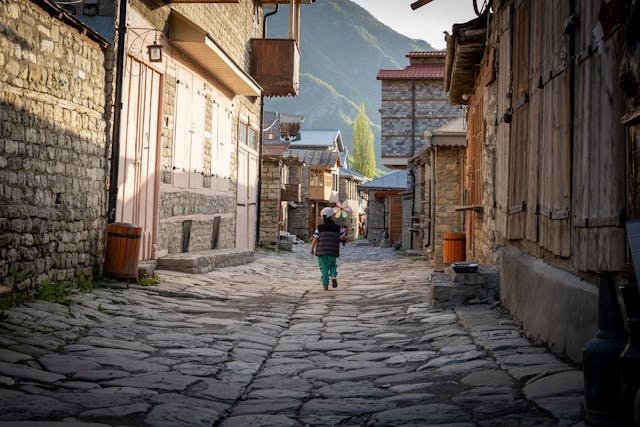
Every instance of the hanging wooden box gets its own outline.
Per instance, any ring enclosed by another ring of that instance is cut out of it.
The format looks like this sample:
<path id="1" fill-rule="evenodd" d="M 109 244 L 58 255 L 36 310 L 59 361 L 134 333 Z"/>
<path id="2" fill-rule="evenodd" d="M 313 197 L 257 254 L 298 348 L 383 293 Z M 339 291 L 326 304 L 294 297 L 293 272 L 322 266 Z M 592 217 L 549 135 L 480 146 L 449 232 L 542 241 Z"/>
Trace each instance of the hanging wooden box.
<path id="1" fill-rule="evenodd" d="M 269 97 L 276 96 L 296 96 L 299 89 L 299 68 L 300 56 L 297 44 L 294 39 L 251 39 L 251 75 L 263 89 L 263 96 Z"/>

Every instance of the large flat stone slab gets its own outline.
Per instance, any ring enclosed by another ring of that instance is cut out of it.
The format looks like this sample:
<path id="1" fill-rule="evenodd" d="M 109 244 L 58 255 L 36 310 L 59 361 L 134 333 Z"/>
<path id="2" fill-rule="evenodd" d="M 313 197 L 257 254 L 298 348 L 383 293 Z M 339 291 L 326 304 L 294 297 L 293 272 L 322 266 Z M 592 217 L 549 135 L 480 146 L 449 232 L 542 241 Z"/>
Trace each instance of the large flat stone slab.
<path id="1" fill-rule="evenodd" d="M 584 389 L 584 380 L 582 371 L 573 370 L 554 374 L 531 382 L 524 387 L 523 391 L 527 398 L 533 400 L 539 399 L 545 397 L 559 396 L 582 393 Z"/>
<path id="2" fill-rule="evenodd" d="M 254 252 L 247 250 L 225 249 L 214 249 L 216 250 L 203 251 L 188 253 L 171 254 L 157 259 L 157 265 L 158 269 L 175 271 L 193 274 L 203 274 L 219 268 L 241 265 L 250 263 L 254 261 Z"/>

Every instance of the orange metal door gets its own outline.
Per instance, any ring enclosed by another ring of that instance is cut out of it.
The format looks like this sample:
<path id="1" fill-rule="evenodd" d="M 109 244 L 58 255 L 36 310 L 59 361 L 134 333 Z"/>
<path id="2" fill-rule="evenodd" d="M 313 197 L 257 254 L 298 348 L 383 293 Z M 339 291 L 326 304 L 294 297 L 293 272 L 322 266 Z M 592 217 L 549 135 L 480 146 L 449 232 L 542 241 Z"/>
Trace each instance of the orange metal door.
<path id="1" fill-rule="evenodd" d="M 159 124 L 162 78 L 161 74 L 129 56 L 126 63 L 126 72 L 123 108 L 122 114 L 120 162 L 118 185 L 118 200 L 116 218 L 118 222 L 132 223 L 142 228 L 142 237 L 139 256 L 140 260 L 154 259 L 157 251 L 158 205 L 158 170 Z"/>

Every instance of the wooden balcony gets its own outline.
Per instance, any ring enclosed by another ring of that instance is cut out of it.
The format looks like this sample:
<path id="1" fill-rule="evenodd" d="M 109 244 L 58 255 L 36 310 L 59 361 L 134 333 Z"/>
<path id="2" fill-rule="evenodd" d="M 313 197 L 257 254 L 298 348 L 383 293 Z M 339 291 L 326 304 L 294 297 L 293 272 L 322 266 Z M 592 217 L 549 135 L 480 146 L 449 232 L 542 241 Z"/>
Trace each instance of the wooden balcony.
<path id="1" fill-rule="evenodd" d="M 296 96 L 299 89 L 299 70 L 300 54 L 296 40 L 292 39 L 251 39 L 251 74 L 256 81 L 263 89 L 263 96 L 269 97 L 276 96 Z"/>
<path id="2" fill-rule="evenodd" d="M 332 201 L 333 192 L 331 186 L 309 186 L 309 199 L 312 200 L 319 201 L 328 202 Z"/>
<path id="3" fill-rule="evenodd" d="M 301 184 L 285 184 L 285 188 L 281 190 L 281 201 L 289 201 L 299 203 L 303 200 L 302 199 Z"/>

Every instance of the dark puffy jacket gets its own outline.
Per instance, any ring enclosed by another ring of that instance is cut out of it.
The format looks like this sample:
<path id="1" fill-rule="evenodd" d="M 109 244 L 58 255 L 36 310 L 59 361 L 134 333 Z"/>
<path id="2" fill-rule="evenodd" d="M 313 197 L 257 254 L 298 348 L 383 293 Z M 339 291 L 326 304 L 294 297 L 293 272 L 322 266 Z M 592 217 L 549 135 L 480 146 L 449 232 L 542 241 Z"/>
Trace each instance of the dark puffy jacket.
<path id="1" fill-rule="evenodd" d="M 316 256 L 330 256 L 339 257 L 339 242 L 341 230 L 340 226 L 338 224 L 331 222 L 328 222 L 318 225 L 319 239 L 316 249 Z"/>

